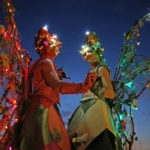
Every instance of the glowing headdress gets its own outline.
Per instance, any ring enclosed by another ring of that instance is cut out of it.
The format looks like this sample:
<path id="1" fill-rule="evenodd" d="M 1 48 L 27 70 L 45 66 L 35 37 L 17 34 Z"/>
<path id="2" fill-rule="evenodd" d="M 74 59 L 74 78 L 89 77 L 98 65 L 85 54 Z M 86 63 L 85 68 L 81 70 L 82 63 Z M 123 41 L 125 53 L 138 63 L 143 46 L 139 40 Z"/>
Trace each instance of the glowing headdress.
<path id="1" fill-rule="evenodd" d="M 56 35 L 52 34 L 52 35 L 49 33 L 47 28 L 43 27 L 37 32 L 37 33 L 35 37 L 35 44 L 34 42 L 35 46 L 35 49 L 40 55 L 41 53 L 45 48 L 49 46 L 51 47 L 56 46 L 60 48 L 61 46 L 59 45 L 63 44 L 59 41 L 58 40 Z"/>
<path id="2" fill-rule="evenodd" d="M 99 57 L 101 58 L 102 57 L 102 53 L 104 50 L 104 48 L 102 48 L 100 41 L 98 37 L 96 37 L 95 32 L 87 32 L 86 35 L 85 45 L 82 46 L 82 50 L 79 52 L 82 54 L 89 50 L 89 49 L 96 53 L 98 53 Z"/>

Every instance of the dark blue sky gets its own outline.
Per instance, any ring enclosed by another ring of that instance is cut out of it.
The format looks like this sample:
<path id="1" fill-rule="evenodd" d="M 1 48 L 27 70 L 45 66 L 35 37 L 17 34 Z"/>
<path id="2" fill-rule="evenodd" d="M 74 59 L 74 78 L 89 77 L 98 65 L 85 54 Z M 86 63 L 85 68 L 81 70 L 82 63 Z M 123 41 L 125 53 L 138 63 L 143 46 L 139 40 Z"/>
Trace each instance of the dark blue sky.
<path id="1" fill-rule="evenodd" d="M 104 48 L 104 55 L 113 74 L 121 48 L 122 43 L 123 39 L 123 33 L 128 31 L 129 29 L 136 20 L 146 14 L 150 8 L 150 0 L 17 0 L 19 1 L 13 0 L 13 3 L 16 9 L 15 18 L 16 23 L 20 34 L 22 47 L 29 51 L 34 61 L 39 56 L 35 53 L 33 44 L 34 42 L 34 37 L 38 29 L 44 25 L 48 25 L 49 31 L 56 34 L 63 43 L 60 55 L 55 59 L 56 64 L 58 68 L 64 65 L 64 70 L 71 78 L 70 82 L 82 82 L 86 74 L 90 69 L 90 65 L 84 61 L 81 56 L 78 52 L 80 50 L 85 38 L 85 33 L 87 30 L 96 32 L 101 41 Z M 149 88 L 140 99 L 138 104 L 139 110 L 135 112 L 134 111 L 136 132 L 140 142 L 142 142 L 142 150 L 146 150 L 150 149 L 150 134 L 148 133 L 150 129 L 150 100 L 149 102 L 150 95 L 146 94 L 150 92 Z M 65 122 L 70 115 L 73 110 L 78 106 L 81 95 L 79 94 L 72 96 L 74 95 L 61 96 L 61 105 L 62 103 L 61 111 Z M 146 23 L 142 29 L 141 36 L 141 44 L 138 49 L 139 53 L 142 53 L 150 56 L 150 24 Z M 3 21 L 3 13 L 0 9 L 0 25 Z"/>

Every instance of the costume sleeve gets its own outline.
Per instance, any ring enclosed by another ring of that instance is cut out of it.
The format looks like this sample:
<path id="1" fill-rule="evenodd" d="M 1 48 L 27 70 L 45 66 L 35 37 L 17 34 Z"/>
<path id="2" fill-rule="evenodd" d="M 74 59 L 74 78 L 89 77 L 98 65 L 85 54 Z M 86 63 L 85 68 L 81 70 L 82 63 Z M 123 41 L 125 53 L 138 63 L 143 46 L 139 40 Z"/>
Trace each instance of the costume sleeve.
<path id="1" fill-rule="evenodd" d="M 72 94 L 85 93 L 89 88 L 84 87 L 83 83 L 75 83 L 63 82 L 61 89 L 61 93 L 64 94 Z"/>

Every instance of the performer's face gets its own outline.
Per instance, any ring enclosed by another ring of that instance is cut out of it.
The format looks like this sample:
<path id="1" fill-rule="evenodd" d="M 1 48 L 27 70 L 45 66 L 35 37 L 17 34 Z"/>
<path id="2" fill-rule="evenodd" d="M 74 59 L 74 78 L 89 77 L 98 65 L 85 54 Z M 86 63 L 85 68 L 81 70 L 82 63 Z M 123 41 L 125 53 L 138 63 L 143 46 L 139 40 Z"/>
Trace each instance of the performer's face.
<path id="1" fill-rule="evenodd" d="M 54 47 L 48 46 L 45 50 L 46 55 L 52 55 L 50 56 L 54 58 L 60 53 L 59 48 L 58 46 L 52 46 Z"/>
<path id="2" fill-rule="evenodd" d="M 97 53 L 95 53 L 90 49 L 82 53 L 82 56 L 84 60 L 91 64 L 94 63 L 99 62 L 99 58 Z"/>

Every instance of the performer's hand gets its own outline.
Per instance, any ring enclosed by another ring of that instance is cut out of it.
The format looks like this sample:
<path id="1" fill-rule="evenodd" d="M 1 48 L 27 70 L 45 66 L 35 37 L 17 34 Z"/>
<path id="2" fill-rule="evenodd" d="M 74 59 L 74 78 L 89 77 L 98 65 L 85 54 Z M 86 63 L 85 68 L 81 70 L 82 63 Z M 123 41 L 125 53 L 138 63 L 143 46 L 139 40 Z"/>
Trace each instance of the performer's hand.
<path id="1" fill-rule="evenodd" d="M 87 141 L 89 136 L 88 133 L 85 134 L 81 136 L 75 137 L 72 138 L 72 143 L 79 143 L 82 144 L 87 142 L 85 141 Z"/>
<path id="2" fill-rule="evenodd" d="M 66 82 L 63 81 L 62 87 L 61 89 L 61 93 L 64 94 L 72 94 L 85 93 L 90 89 L 95 82 L 97 78 L 98 74 L 95 72 L 91 73 L 88 73 L 86 77 L 84 82 L 82 83 L 76 83 L 78 84 Z"/>
<path id="3" fill-rule="evenodd" d="M 86 77 L 83 85 L 87 87 L 88 88 L 92 87 L 92 86 L 95 82 L 98 76 L 98 73 L 96 72 L 92 72 L 88 73 Z"/>

